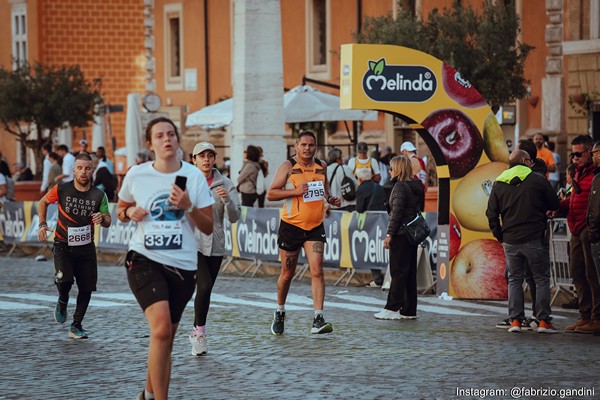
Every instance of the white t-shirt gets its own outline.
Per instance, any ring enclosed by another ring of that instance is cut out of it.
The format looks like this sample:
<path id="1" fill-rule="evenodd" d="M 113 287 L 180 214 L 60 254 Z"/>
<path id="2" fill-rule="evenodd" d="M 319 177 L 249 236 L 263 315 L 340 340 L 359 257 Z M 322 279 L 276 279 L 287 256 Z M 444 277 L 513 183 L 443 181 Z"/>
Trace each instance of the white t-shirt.
<path id="1" fill-rule="evenodd" d="M 73 180 L 74 178 L 73 170 L 75 165 L 75 158 L 71 153 L 67 152 L 65 156 L 63 157 L 62 166 L 62 174 L 69 175 L 61 180 L 64 182 L 68 182 Z"/>
<path id="2" fill-rule="evenodd" d="M 43 162 L 43 178 L 42 183 L 40 189 L 41 192 L 45 192 L 47 190 L 49 182 L 48 181 L 49 173 L 51 166 L 52 168 L 52 163 L 51 163 L 48 155 L 46 155 Z"/>
<path id="3" fill-rule="evenodd" d="M 188 163 L 183 162 L 180 170 L 172 173 L 162 173 L 155 170 L 152 161 L 132 167 L 126 174 L 118 197 L 128 203 L 134 203 L 150 212 L 144 220 L 138 223 L 129 245 L 129 250 L 133 250 L 156 262 L 186 270 L 197 270 L 197 245 L 194 233 L 195 225 L 189 216 L 184 211 L 171 205 L 168 200 L 176 175 L 187 176 L 186 186 L 192 202 L 195 207 L 200 208 L 211 206 L 214 201 L 204 176 L 200 170 Z"/>
<path id="4" fill-rule="evenodd" d="M 355 169 L 360 168 L 368 168 L 369 162 L 372 170 L 372 176 L 380 174 L 380 170 L 378 162 L 370 157 L 364 160 L 357 157 L 352 158 L 348 161 L 348 165 L 351 170 L 355 172 Z"/>

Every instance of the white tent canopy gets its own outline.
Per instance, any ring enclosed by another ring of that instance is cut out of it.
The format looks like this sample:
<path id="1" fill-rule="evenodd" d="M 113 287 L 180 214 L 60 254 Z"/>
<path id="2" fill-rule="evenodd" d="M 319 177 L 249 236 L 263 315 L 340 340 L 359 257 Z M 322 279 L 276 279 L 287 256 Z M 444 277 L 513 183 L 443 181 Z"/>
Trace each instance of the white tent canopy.
<path id="1" fill-rule="evenodd" d="M 312 122 L 354 120 L 377 120 L 377 112 L 362 110 L 340 110 L 340 97 L 322 92 L 312 86 L 300 85 L 285 93 L 283 97 L 286 123 Z M 230 125 L 233 121 L 233 100 L 231 98 L 209 106 L 188 115 L 186 122 L 186 127 L 199 126 L 206 129 L 215 129 Z"/>

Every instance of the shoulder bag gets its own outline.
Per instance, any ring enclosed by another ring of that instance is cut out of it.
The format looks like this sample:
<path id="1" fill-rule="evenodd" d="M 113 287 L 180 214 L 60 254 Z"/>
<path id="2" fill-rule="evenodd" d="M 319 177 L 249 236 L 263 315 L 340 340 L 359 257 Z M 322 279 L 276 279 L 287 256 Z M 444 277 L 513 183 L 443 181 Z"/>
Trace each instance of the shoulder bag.
<path id="1" fill-rule="evenodd" d="M 418 210 L 416 216 L 409 222 L 402 225 L 402 231 L 404 232 L 409 243 L 415 246 L 419 245 L 430 235 L 431 231 L 420 210 Z"/>

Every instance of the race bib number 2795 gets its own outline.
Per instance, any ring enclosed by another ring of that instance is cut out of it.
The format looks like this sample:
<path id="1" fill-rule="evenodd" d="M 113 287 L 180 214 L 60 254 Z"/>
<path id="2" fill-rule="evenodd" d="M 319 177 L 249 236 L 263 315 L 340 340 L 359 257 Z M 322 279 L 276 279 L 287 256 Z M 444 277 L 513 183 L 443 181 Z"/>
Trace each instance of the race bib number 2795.
<path id="1" fill-rule="evenodd" d="M 324 185 L 322 181 L 312 181 L 308 183 L 308 190 L 303 196 L 304 202 L 322 201 L 325 195 Z"/>

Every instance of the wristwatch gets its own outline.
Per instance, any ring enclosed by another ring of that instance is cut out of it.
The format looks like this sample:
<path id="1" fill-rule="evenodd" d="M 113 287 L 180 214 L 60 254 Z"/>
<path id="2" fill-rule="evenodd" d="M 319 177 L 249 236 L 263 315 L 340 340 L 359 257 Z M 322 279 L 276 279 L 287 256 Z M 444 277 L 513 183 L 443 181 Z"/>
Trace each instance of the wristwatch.
<path id="1" fill-rule="evenodd" d="M 191 213 L 192 213 L 194 207 L 193 203 L 186 211 L 186 213 L 190 214 Z"/>

